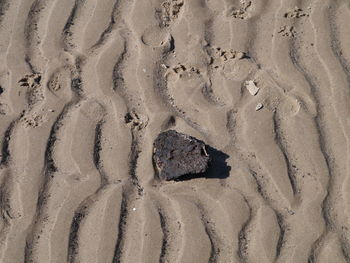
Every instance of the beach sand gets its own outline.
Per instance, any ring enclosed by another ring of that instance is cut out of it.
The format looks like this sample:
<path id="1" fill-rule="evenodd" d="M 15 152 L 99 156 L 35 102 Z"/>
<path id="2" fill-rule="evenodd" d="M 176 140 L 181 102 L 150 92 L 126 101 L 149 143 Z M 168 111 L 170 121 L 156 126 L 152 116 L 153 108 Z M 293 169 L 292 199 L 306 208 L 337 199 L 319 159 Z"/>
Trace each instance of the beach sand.
<path id="1" fill-rule="evenodd" d="M 350 3 L 346 0 L 48 0 L 5 0 L 0 2 L 0 125 L 1 145 L 0 168 L 0 262 L 8 263 L 25 262 L 45 263 L 58 262 L 102 263 L 106 262 L 155 263 L 214 263 L 248 262 L 309 263 L 350 262 Z M 210 153 L 214 161 L 206 174 L 179 181 L 162 181 L 156 175 L 152 161 L 153 143 L 158 134 L 170 129 L 196 137 L 211 147 Z"/>

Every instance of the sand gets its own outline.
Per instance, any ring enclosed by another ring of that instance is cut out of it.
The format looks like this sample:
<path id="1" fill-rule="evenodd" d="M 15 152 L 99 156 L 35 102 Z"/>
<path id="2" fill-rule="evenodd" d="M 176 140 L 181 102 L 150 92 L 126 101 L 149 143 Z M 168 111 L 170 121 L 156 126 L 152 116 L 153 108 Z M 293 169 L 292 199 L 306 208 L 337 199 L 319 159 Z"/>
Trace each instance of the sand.
<path id="1" fill-rule="evenodd" d="M 61 0 L 5 0 L 0 3 L 0 124 L 1 145 L 0 168 L 0 262 L 79 262 L 83 263 L 108 262 L 152 263 L 157 262 L 196 263 L 209 262 L 276 262 L 281 263 L 322 262 L 350 262 L 350 37 L 350 2 L 345 0 Z M 162 181 L 156 177 L 152 162 L 153 142 L 158 134 L 169 129 L 174 129 L 202 140 L 212 147 L 215 161 L 208 175 L 179 181 Z"/>

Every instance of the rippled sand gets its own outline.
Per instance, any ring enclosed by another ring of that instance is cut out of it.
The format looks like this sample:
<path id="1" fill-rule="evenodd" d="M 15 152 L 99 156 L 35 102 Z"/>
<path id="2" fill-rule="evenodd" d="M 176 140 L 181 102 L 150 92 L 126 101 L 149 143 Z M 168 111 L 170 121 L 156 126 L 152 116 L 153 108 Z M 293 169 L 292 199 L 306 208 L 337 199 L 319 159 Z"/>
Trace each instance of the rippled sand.
<path id="1" fill-rule="evenodd" d="M 2 0 L 0 4 L 0 121 L 1 146 L 0 167 L 0 262 L 58 262 L 104 263 L 109 262 L 151 263 L 158 262 L 196 263 L 265 262 L 292 263 L 310 262 L 350 262 L 350 2 L 345 0 L 38 0 Z M 207 176 L 175 182 L 162 182 L 156 177 L 152 162 L 152 143 L 159 133 L 168 129 L 174 129 L 201 139 L 215 149 L 214 155 L 218 162 Z"/>

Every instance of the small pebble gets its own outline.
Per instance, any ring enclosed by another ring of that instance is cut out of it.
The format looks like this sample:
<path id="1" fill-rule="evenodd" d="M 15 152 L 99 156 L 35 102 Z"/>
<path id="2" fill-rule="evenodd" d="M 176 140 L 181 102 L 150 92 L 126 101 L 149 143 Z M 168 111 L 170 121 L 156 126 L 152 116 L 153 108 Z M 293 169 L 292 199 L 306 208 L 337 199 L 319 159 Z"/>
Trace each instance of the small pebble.
<path id="1" fill-rule="evenodd" d="M 262 103 L 258 103 L 255 109 L 257 111 L 261 110 L 263 108 L 263 104 Z"/>
<path id="2" fill-rule="evenodd" d="M 244 58 L 245 57 L 245 53 L 243 52 L 237 52 L 236 55 L 237 58 L 240 59 Z"/>
<path id="3" fill-rule="evenodd" d="M 247 89 L 251 95 L 255 96 L 258 93 L 259 89 L 256 85 L 254 81 L 253 80 L 249 80 L 244 83 L 244 84 Z"/>

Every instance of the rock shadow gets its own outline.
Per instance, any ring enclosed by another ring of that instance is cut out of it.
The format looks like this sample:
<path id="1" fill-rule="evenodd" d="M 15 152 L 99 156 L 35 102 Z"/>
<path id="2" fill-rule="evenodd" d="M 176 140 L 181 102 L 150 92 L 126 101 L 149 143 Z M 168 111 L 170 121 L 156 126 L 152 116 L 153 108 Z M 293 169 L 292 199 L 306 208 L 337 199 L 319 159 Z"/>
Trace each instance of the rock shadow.
<path id="1" fill-rule="evenodd" d="M 194 174 L 190 174 L 184 175 L 174 180 L 175 181 L 185 181 L 198 178 L 217 179 L 224 179 L 230 176 L 231 166 L 228 166 L 227 162 L 225 161 L 230 157 L 227 154 L 210 146 L 206 145 L 206 149 L 211 159 L 209 165 L 208 169 L 204 173 Z"/>

